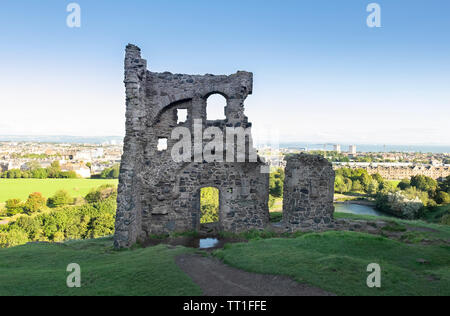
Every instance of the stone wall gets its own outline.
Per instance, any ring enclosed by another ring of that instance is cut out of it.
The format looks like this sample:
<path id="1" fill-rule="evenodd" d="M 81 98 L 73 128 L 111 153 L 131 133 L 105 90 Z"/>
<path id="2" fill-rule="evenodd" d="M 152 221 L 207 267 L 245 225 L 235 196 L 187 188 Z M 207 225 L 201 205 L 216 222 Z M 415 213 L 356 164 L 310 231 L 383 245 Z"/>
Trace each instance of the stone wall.
<path id="1" fill-rule="evenodd" d="M 266 166 L 259 158 L 254 162 L 246 158 L 241 162 L 207 162 L 203 160 L 197 161 L 195 145 L 192 149 L 194 156 L 191 162 L 175 162 L 170 153 L 177 141 L 172 139 L 172 131 L 177 127 L 186 127 L 194 133 L 194 121 L 202 121 L 201 132 L 211 126 L 224 130 L 228 127 L 241 127 L 245 129 L 252 127 L 244 113 L 244 100 L 252 91 L 253 77 L 251 73 L 241 71 L 229 76 L 172 74 L 167 72 L 163 73 L 154 73 L 147 70 L 147 62 L 141 58 L 140 49 L 133 45 L 127 45 L 125 60 L 126 114 L 126 133 L 119 180 L 118 199 L 118 207 L 116 221 L 115 244 L 116 248 L 129 247 L 139 240 L 145 240 L 149 235 L 196 230 L 200 227 L 200 190 L 204 187 L 214 187 L 218 189 L 220 198 L 219 225 L 222 230 L 233 232 L 263 228 L 269 223 L 268 202 L 268 174 L 261 173 L 261 168 Z M 225 97 L 227 104 L 224 110 L 227 119 L 221 121 L 210 121 L 206 116 L 207 97 L 216 93 Z M 178 110 L 187 110 L 187 121 L 178 123 Z M 167 149 L 161 151 L 157 149 L 159 139 L 167 139 Z M 247 154 L 254 150 L 250 135 L 246 141 Z M 200 143 L 200 150 L 208 143 L 207 139 Z M 225 158 L 227 154 L 225 149 L 222 154 Z"/>
<path id="2" fill-rule="evenodd" d="M 335 174 L 331 164 L 324 157 L 317 155 L 299 154 L 286 157 L 287 163 L 285 173 L 283 200 L 283 222 L 289 230 L 306 229 L 321 229 L 328 226 L 332 227 L 334 208 L 333 202 Z"/>

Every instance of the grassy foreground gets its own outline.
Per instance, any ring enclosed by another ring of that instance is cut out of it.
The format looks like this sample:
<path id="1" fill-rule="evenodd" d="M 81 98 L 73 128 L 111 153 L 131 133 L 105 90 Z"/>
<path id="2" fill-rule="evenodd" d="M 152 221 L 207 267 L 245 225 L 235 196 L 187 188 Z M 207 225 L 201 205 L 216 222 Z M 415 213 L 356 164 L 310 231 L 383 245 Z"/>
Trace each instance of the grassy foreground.
<path id="1" fill-rule="evenodd" d="M 7 249 L 0 249 L 0 296 L 9 295 L 159 295 L 201 295 L 201 290 L 195 283 L 176 266 L 174 259 L 176 255 L 188 252 L 193 250 L 179 247 L 172 250 L 162 246 L 124 251 L 113 251 L 111 237 L 103 239 L 67 242 L 63 244 L 30 244 Z M 65 270 L 70 263 L 78 263 L 81 268 L 81 288 L 67 288 L 66 280 L 70 273 Z"/>
<path id="2" fill-rule="evenodd" d="M 57 191 L 62 189 L 67 191 L 74 197 L 85 196 L 92 189 L 100 186 L 104 184 L 117 184 L 118 180 L 114 179 L 110 180 L 96 179 L 0 179 L 0 203 L 12 198 L 18 198 L 24 200 L 26 200 L 29 194 L 35 192 L 40 192 L 46 197 L 52 196 Z"/>
<path id="3" fill-rule="evenodd" d="M 306 283 L 340 295 L 450 295 L 450 247 L 442 245 L 430 245 L 424 246 L 410 245 L 382 237 L 354 232 L 332 232 L 307 234 L 296 238 L 285 239 L 279 238 L 256 240 L 247 243 L 226 245 L 225 249 L 215 251 L 215 255 L 231 266 L 254 273 L 287 275 L 300 282 Z M 381 289 L 372 289 L 367 287 L 366 280 L 369 274 L 366 270 L 369 263 L 378 263 L 381 267 Z M 425 259 L 427 263 L 418 263 L 417 259 Z"/>
<path id="4" fill-rule="evenodd" d="M 450 295 L 450 245 L 442 242 L 423 243 L 419 241 L 411 244 L 382 237 L 355 232 L 339 232 L 332 231 L 324 233 L 293 234 L 287 238 L 276 238 L 267 232 L 247 234 L 248 243 L 229 244 L 213 253 L 227 264 L 251 272 L 269 274 L 287 275 L 300 282 L 315 286 L 339 295 Z M 113 250 L 111 237 L 92 240 L 71 241 L 61 244 L 36 243 L 0 250 L 0 296 L 5 295 L 201 295 L 201 289 L 176 266 L 174 258 L 179 254 L 191 252 L 196 250 L 181 247 L 169 248 L 163 245 L 120 251 Z M 418 227 L 417 233 L 428 239 L 450 239 L 450 227 L 418 221 L 409 221 L 386 218 L 398 224 Z M 81 289 L 66 287 L 66 266 L 71 263 L 78 263 L 81 267 Z M 369 274 L 366 269 L 370 263 L 378 263 L 381 267 L 381 289 L 371 289 L 367 287 L 366 280 Z M 336 214 L 336 216 L 357 219 L 381 219 L 377 217 L 346 214 Z"/>

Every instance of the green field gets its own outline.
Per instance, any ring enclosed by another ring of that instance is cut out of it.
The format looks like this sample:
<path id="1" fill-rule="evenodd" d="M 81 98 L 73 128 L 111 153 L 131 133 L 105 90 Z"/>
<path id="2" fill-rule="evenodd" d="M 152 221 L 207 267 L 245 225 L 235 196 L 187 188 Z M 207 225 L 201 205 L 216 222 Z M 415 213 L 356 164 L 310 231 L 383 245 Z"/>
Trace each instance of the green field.
<path id="1" fill-rule="evenodd" d="M 50 197 L 57 191 L 63 189 L 68 191 L 73 197 L 84 196 L 93 188 L 106 184 L 117 184 L 119 180 L 113 179 L 109 180 L 95 179 L 0 179 L 0 204 L 11 198 L 18 198 L 24 200 L 26 200 L 29 194 L 35 192 L 40 192 L 46 197 Z"/>

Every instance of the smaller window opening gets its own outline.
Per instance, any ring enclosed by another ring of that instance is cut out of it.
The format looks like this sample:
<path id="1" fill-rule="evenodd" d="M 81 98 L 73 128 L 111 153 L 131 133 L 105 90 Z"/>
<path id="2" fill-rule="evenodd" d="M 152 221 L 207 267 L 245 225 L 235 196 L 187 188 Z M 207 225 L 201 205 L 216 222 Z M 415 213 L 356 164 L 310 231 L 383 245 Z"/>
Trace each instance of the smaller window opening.
<path id="1" fill-rule="evenodd" d="M 157 147 L 158 151 L 166 151 L 168 147 L 168 139 L 166 138 L 159 138 L 158 141 L 158 145 Z"/>
<path id="2" fill-rule="evenodd" d="M 187 121 L 188 112 L 187 109 L 177 109 L 177 124 L 184 123 Z"/>

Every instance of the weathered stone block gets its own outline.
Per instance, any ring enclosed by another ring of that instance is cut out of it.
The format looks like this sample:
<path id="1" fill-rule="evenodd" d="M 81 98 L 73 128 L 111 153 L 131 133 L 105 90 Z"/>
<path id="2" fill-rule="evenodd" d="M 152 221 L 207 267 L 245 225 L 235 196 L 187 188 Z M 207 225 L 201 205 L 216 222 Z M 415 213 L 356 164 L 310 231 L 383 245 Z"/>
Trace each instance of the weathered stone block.
<path id="1" fill-rule="evenodd" d="M 283 221 L 289 230 L 310 227 L 317 229 L 328 227 L 332 221 L 334 210 L 333 200 L 334 194 L 334 184 L 335 174 L 331 163 L 321 156 L 315 155 L 300 154 L 288 156 L 285 174 L 283 202 Z"/>

